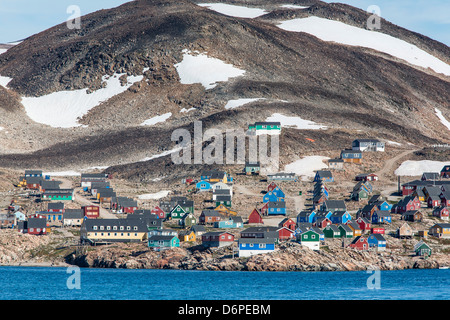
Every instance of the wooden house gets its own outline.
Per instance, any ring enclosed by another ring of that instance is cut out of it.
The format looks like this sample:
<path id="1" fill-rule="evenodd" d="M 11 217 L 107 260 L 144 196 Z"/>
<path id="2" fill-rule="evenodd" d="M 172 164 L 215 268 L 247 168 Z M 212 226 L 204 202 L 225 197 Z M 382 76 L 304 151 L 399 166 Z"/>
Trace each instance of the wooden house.
<path id="1" fill-rule="evenodd" d="M 201 238 L 201 235 L 207 232 L 204 225 L 202 225 L 196 224 L 189 229 L 194 232 L 196 236 L 196 238 Z"/>
<path id="2" fill-rule="evenodd" d="M 316 232 L 313 230 L 307 230 L 297 235 L 297 239 L 300 244 L 309 248 L 312 250 L 320 250 L 320 235 Z"/>
<path id="3" fill-rule="evenodd" d="M 238 250 L 239 257 L 248 257 L 259 254 L 269 253 L 275 251 L 275 247 L 276 239 L 268 237 L 260 238 L 244 238 L 240 237 L 238 241 Z"/>
<path id="4" fill-rule="evenodd" d="M 385 229 L 381 227 L 373 227 L 370 229 L 370 233 L 373 234 L 385 234 Z"/>
<path id="5" fill-rule="evenodd" d="M 63 213 L 61 212 L 54 212 L 42 211 L 38 211 L 37 214 L 46 218 L 47 222 L 47 226 L 62 226 L 63 222 Z"/>
<path id="6" fill-rule="evenodd" d="M 48 231 L 47 224 L 47 219 L 44 217 L 42 217 L 34 215 L 34 216 L 29 217 L 26 224 L 26 233 L 34 235 L 46 235 Z"/>
<path id="7" fill-rule="evenodd" d="M 421 207 L 421 203 L 418 197 L 408 196 L 406 196 L 406 197 L 402 199 L 396 204 L 392 207 L 391 211 L 401 214 L 408 211 L 412 211 L 419 210 Z"/>
<path id="8" fill-rule="evenodd" d="M 373 214 L 371 220 L 373 224 L 381 224 L 390 223 L 392 222 L 392 218 L 390 212 L 385 210 L 375 210 Z"/>
<path id="9" fill-rule="evenodd" d="M 369 249 L 369 244 L 366 237 L 358 236 L 353 239 L 354 240 L 350 243 L 349 247 L 354 249 L 359 250 L 365 251 Z"/>
<path id="10" fill-rule="evenodd" d="M 206 247 L 222 247 L 232 245 L 234 241 L 234 235 L 230 233 L 226 232 L 222 232 L 218 231 L 220 232 L 210 232 L 204 233 L 201 237 L 202 241 L 202 245 Z"/>
<path id="11" fill-rule="evenodd" d="M 441 201 L 441 205 L 448 207 L 450 206 L 450 189 L 448 190 L 443 190 L 440 196 Z"/>
<path id="12" fill-rule="evenodd" d="M 189 230 L 181 231 L 179 234 L 179 238 L 180 242 L 195 242 L 196 240 L 196 233 L 192 230 L 191 229 Z"/>
<path id="13" fill-rule="evenodd" d="M 334 179 L 332 174 L 331 171 L 325 170 L 318 170 L 316 173 L 313 181 L 316 182 L 320 181 L 327 182 L 334 182 Z"/>
<path id="14" fill-rule="evenodd" d="M 347 208 L 344 200 L 327 200 L 322 204 L 321 209 L 323 211 L 333 211 L 331 212 L 338 211 L 347 211 Z"/>
<path id="15" fill-rule="evenodd" d="M 385 143 L 377 139 L 355 139 L 352 143 L 352 150 L 355 150 L 364 152 L 371 151 L 380 152 L 384 152 L 385 150 Z"/>
<path id="16" fill-rule="evenodd" d="M 221 196 L 217 196 L 215 200 L 215 205 L 216 207 L 222 204 L 226 207 L 230 208 L 232 205 L 232 201 L 231 196 L 223 195 Z"/>
<path id="17" fill-rule="evenodd" d="M 250 124 L 248 127 L 248 132 L 253 135 L 279 135 L 281 132 L 281 123 L 279 122 L 255 122 L 254 124 Z"/>
<path id="18" fill-rule="evenodd" d="M 216 222 L 220 221 L 226 218 L 221 212 L 214 210 L 203 210 L 199 218 L 199 224 L 203 224 L 203 225 L 207 224 L 212 225 Z"/>
<path id="19" fill-rule="evenodd" d="M 194 215 L 193 213 L 187 213 L 179 220 L 179 224 L 184 228 L 193 226 L 193 225 L 197 224 L 197 219 Z"/>
<path id="20" fill-rule="evenodd" d="M 259 162 L 255 163 L 251 163 L 247 162 L 246 161 L 244 169 L 244 173 L 247 175 L 259 175 L 260 171 L 260 164 Z"/>
<path id="21" fill-rule="evenodd" d="M 353 238 L 353 230 L 347 225 L 342 223 L 338 225 L 338 228 L 340 232 L 340 237 L 343 238 Z"/>
<path id="22" fill-rule="evenodd" d="M 356 220 L 356 221 L 363 232 L 371 229 L 371 222 L 366 218 L 362 217 L 358 217 Z"/>
<path id="23" fill-rule="evenodd" d="M 446 165 L 441 169 L 440 173 L 440 177 L 443 178 L 450 178 L 450 165 Z"/>
<path id="24" fill-rule="evenodd" d="M 84 215 L 84 216 L 90 219 L 95 219 L 99 217 L 100 215 L 100 207 L 95 205 L 90 205 L 88 206 L 83 206 L 82 208 Z"/>
<path id="25" fill-rule="evenodd" d="M 241 217 L 229 217 L 227 218 L 229 219 L 225 218 L 223 220 L 215 222 L 214 225 L 215 228 L 242 228 L 243 226 L 243 222 Z"/>
<path id="26" fill-rule="evenodd" d="M 83 219 L 84 219 L 84 214 L 82 209 L 65 209 L 64 213 L 63 214 L 63 225 L 66 226 L 77 227 L 81 227 Z"/>
<path id="27" fill-rule="evenodd" d="M 352 231 L 354 237 L 361 236 L 362 234 L 362 230 L 357 222 L 353 220 L 349 221 L 346 222 L 348 223 L 346 223 Z"/>
<path id="28" fill-rule="evenodd" d="M 273 191 L 277 186 L 277 185 L 276 183 L 272 181 L 268 186 L 267 189 L 268 193 L 269 192 Z"/>
<path id="29" fill-rule="evenodd" d="M 60 202 L 55 202 L 57 203 L 48 203 L 47 207 L 47 211 L 49 212 L 56 213 L 64 213 L 64 207 L 65 207 L 64 203 Z"/>
<path id="30" fill-rule="evenodd" d="M 344 161 L 341 159 L 329 159 L 328 162 L 328 167 L 329 169 L 338 170 L 343 170 L 344 168 Z"/>
<path id="31" fill-rule="evenodd" d="M 212 199 L 213 201 L 217 201 L 217 198 L 222 196 L 226 196 L 232 198 L 231 189 L 215 189 L 214 191 L 213 189 Z"/>
<path id="32" fill-rule="evenodd" d="M 125 219 L 84 219 L 80 231 L 80 239 L 82 243 L 94 244 L 101 243 L 128 242 L 140 242 L 148 240 L 148 229 L 144 219 L 133 219 L 128 217 Z"/>
<path id="33" fill-rule="evenodd" d="M 184 209 L 180 204 L 178 204 L 169 212 L 168 217 L 170 219 L 182 219 L 187 213 Z"/>
<path id="34" fill-rule="evenodd" d="M 327 227 L 327 226 L 332 224 L 332 221 L 328 218 L 324 216 L 320 216 L 322 217 L 316 217 L 316 218 L 313 224 L 314 226 L 319 228 L 323 228 Z"/>
<path id="35" fill-rule="evenodd" d="M 43 177 L 43 171 L 41 170 L 36 170 L 32 169 L 30 170 L 25 170 L 25 177 Z"/>
<path id="36" fill-rule="evenodd" d="M 372 234 L 368 236 L 367 241 L 369 244 L 369 246 L 375 248 L 379 251 L 383 251 L 386 249 L 386 245 L 387 241 L 386 240 L 382 234 Z"/>
<path id="37" fill-rule="evenodd" d="M 264 224 L 263 220 L 262 215 L 259 210 L 255 208 L 256 209 L 253 209 L 248 218 L 248 224 Z"/>
<path id="38" fill-rule="evenodd" d="M 364 174 L 359 174 L 355 176 L 355 180 L 358 181 L 364 181 L 362 182 L 371 181 L 378 181 L 379 179 L 377 175 L 373 173 L 362 173 Z"/>
<path id="39" fill-rule="evenodd" d="M 354 150 L 350 150 L 346 149 L 341 151 L 340 157 L 344 162 L 345 163 L 352 163 L 361 164 L 362 162 L 362 152 L 360 151 Z"/>
<path id="40" fill-rule="evenodd" d="M 240 237 L 243 238 L 272 238 L 276 240 L 276 242 L 278 242 L 279 236 L 278 227 L 270 226 L 259 226 L 255 227 L 250 227 L 240 232 Z"/>
<path id="41" fill-rule="evenodd" d="M 414 234 L 414 232 L 412 228 L 405 222 L 397 229 L 397 237 L 400 238 L 411 238 Z"/>
<path id="42" fill-rule="evenodd" d="M 429 235 L 440 238 L 450 238 L 450 223 L 439 223 L 435 224 L 431 227 L 429 229 Z"/>
<path id="43" fill-rule="evenodd" d="M 263 203 L 271 202 L 284 201 L 284 196 L 283 198 L 279 198 L 276 193 L 275 193 L 272 191 L 268 192 L 263 196 Z"/>
<path id="44" fill-rule="evenodd" d="M 430 181 L 437 180 L 441 177 L 440 176 L 439 172 L 424 172 L 422 175 L 421 180 L 424 181 Z"/>
<path id="45" fill-rule="evenodd" d="M 333 224 L 341 224 L 339 223 L 345 224 L 346 222 L 351 220 L 352 218 L 349 212 L 345 210 L 346 211 L 342 210 L 343 211 L 334 211 L 329 218 Z"/>
<path id="46" fill-rule="evenodd" d="M 151 210 L 151 214 L 153 214 L 157 216 L 157 217 L 161 219 L 165 219 L 166 217 L 166 213 L 157 205 Z"/>
<path id="47" fill-rule="evenodd" d="M 221 204 L 214 209 L 214 210 L 218 211 L 227 216 L 236 216 L 237 214 L 237 212 L 232 210 L 224 205 L 222 204 Z"/>
<path id="48" fill-rule="evenodd" d="M 270 201 L 272 202 L 268 202 L 268 210 L 267 214 L 270 215 L 287 215 L 286 204 L 284 201 L 278 201 L 274 202 Z"/>
<path id="49" fill-rule="evenodd" d="M 339 238 L 341 237 L 341 233 L 339 229 L 336 225 L 329 225 L 323 229 L 323 231 L 325 238 Z"/>
<path id="50" fill-rule="evenodd" d="M 176 247 L 179 247 L 180 243 L 180 241 L 178 237 L 174 235 L 153 235 L 148 237 L 148 247 L 153 249 L 156 250 L 161 250 L 168 249 Z"/>
<path id="51" fill-rule="evenodd" d="M 284 218 L 278 225 L 278 227 L 285 227 L 291 230 L 295 230 L 296 228 L 296 222 L 290 218 Z"/>
<path id="52" fill-rule="evenodd" d="M 301 211 L 297 216 L 297 224 L 305 222 L 309 223 L 313 223 L 314 221 L 313 222 L 314 215 L 317 213 L 314 211 Z"/>
<path id="53" fill-rule="evenodd" d="M 401 219 L 405 221 L 416 222 L 421 222 L 423 219 L 423 215 L 420 211 L 416 210 L 410 210 L 412 211 L 407 211 L 402 213 Z"/>
<path id="54" fill-rule="evenodd" d="M 294 238 L 294 235 L 295 231 L 290 229 L 286 227 L 280 227 L 277 229 L 278 235 L 278 239 L 282 241 L 290 240 Z"/>
<path id="55" fill-rule="evenodd" d="M 212 190 L 211 185 L 212 184 L 208 181 L 200 180 L 196 185 L 196 189 L 200 191 L 208 191 Z"/>
<path id="56" fill-rule="evenodd" d="M 441 206 L 434 208 L 433 212 L 433 216 L 437 217 L 443 220 L 449 220 L 449 211 L 448 207 L 444 206 L 441 205 Z"/>
<path id="57" fill-rule="evenodd" d="M 432 251 L 431 247 L 422 240 L 420 241 L 414 245 L 414 250 L 417 256 L 423 256 L 427 257 L 431 255 Z"/>

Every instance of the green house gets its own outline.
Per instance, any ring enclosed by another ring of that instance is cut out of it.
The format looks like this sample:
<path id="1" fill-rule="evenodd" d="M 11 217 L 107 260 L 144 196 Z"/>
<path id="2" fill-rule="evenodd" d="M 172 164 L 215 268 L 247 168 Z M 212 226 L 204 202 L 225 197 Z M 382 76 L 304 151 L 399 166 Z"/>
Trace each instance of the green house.
<path id="1" fill-rule="evenodd" d="M 341 237 L 341 233 L 339 229 L 336 225 L 327 225 L 323 230 L 323 231 L 325 238 L 339 238 Z"/>
<path id="2" fill-rule="evenodd" d="M 343 238 L 353 238 L 353 231 L 349 226 L 344 224 L 340 224 L 338 227 L 338 228 L 340 232 L 340 237 Z"/>
<path id="3" fill-rule="evenodd" d="M 172 219 L 181 219 L 186 215 L 186 211 L 185 210 L 180 204 L 178 204 L 170 211 L 169 216 Z"/>
<path id="4" fill-rule="evenodd" d="M 181 226 L 186 227 L 190 227 L 197 224 L 197 218 L 191 213 L 187 213 L 181 218 L 180 222 L 179 222 Z"/>
<path id="5" fill-rule="evenodd" d="M 73 199 L 73 193 L 43 193 L 42 196 L 42 200 L 55 201 L 72 201 Z"/>
<path id="6" fill-rule="evenodd" d="M 300 244 L 309 248 L 312 250 L 319 250 L 320 248 L 320 237 L 319 233 L 315 232 L 316 231 L 310 229 L 297 235 L 297 239 Z"/>
<path id="7" fill-rule="evenodd" d="M 231 197 L 229 196 L 217 196 L 215 201 L 216 207 L 217 207 L 222 204 L 226 207 L 229 208 L 231 208 L 232 204 L 231 201 Z"/>
<path id="8" fill-rule="evenodd" d="M 177 236 L 171 235 L 153 235 L 148 238 L 148 246 L 149 248 L 158 249 L 163 249 L 170 248 L 179 247 L 179 239 Z"/>
<path id="9" fill-rule="evenodd" d="M 426 243 L 421 240 L 421 241 L 417 243 L 414 247 L 414 252 L 415 250 L 416 255 L 421 256 L 425 256 L 427 257 L 431 255 L 432 251 L 432 250 Z"/>
<path id="10" fill-rule="evenodd" d="M 281 132 L 281 123 L 279 122 L 255 122 L 255 123 L 248 126 L 248 130 L 257 135 L 264 134 L 280 134 Z"/>

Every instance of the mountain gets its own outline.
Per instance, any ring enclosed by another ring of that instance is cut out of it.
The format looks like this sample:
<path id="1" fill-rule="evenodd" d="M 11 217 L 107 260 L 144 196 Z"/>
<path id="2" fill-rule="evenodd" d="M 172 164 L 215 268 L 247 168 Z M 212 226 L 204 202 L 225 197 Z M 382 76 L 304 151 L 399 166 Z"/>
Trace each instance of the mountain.
<path id="1" fill-rule="evenodd" d="M 424 36 L 407 30 L 381 19 L 381 30 L 370 31 L 365 27 L 370 13 L 344 4 L 329 4 L 319 1 L 261 1 L 232 1 L 206 5 L 196 1 L 143 0 L 129 2 L 116 8 L 94 12 L 81 18 L 81 29 L 69 29 L 64 23 L 27 38 L 0 55 L 0 128 L 0 167 L 12 168 L 80 169 L 95 166 L 111 166 L 107 171 L 142 180 L 157 176 L 170 169 L 171 176 L 176 177 L 198 169 L 196 165 L 175 167 L 166 154 L 176 146 L 170 135 L 177 128 L 193 129 L 193 121 L 202 121 L 203 128 L 246 128 L 252 122 L 265 120 L 276 114 L 294 122 L 300 118 L 327 127 L 319 130 L 289 127 L 283 128 L 280 147 L 282 164 L 306 154 L 335 151 L 348 147 L 355 138 L 371 137 L 421 147 L 450 141 L 445 119 L 450 119 L 450 47 Z"/>

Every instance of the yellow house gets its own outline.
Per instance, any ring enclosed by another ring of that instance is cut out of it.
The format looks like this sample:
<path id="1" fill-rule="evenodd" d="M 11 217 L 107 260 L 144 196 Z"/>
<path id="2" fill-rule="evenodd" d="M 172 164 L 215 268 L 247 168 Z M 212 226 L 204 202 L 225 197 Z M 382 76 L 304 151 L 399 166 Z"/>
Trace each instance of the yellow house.
<path id="1" fill-rule="evenodd" d="M 419 201 L 424 202 L 425 200 L 425 195 L 423 191 L 423 189 L 419 189 L 421 190 L 415 190 L 412 195 L 414 197 L 418 197 Z"/>
<path id="2" fill-rule="evenodd" d="M 429 230 L 429 234 L 436 237 L 441 238 L 450 238 L 450 223 L 440 223 L 433 225 Z"/>
<path id="3" fill-rule="evenodd" d="M 219 204 L 214 210 L 218 211 L 224 214 L 225 215 L 231 215 L 236 216 L 237 214 L 237 212 L 229 209 L 223 204 Z"/>
<path id="4" fill-rule="evenodd" d="M 196 234 L 194 233 L 195 232 L 190 230 L 183 233 L 180 233 L 180 241 L 193 242 L 197 241 L 196 240 Z"/>
<path id="5" fill-rule="evenodd" d="M 92 244 L 99 243 L 128 242 L 139 242 L 146 241 L 148 237 L 148 229 L 145 221 L 138 219 L 85 219 L 80 229 L 80 239 L 82 243 L 88 243 Z"/>

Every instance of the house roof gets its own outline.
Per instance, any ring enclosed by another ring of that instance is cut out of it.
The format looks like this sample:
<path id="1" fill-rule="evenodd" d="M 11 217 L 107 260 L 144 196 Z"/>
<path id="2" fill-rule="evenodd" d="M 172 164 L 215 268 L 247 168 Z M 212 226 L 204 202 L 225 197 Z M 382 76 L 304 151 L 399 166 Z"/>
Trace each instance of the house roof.
<path id="1" fill-rule="evenodd" d="M 224 215 L 220 212 L 215 210 L 206 209 L 208 210 L 203 210 L 201 214 L 201 215 L 206 216 L 222 216 Z"/>
<path id="2" fill-rule="evenodd" d="M 271 237 L 266 237 L 262 238 L 239 238 L 238 241 L 240 243 L 261 243 L 275 243 L 276 239 Z"/>
<path id="3" fill-rule="evenodd" d="M 40 229 L 46 228 L 47 224 L 47 219 L 45 218 L 28 218 L 27 227 L 28 229 L 33 228 L 42 228 Z"/>
<path id="4" fill-rule="evenodd" d="M 55 202 L 57 203 L 48 203 L 48 210 L 52 210 L 50 209 L 57 210 L 63 210 L 64 208 L 64 203 L 60 202 Z"/>
<path id="5" fill-rule="evenodd" d="M 323 204 L 326 209 L 327 207 L 328 211 L 330 208 L 337 209 L 342 209 L 346 210 L 346 205 L 344 200 L 326 200 Z"/>
<path id="6" fill-rule="evenodd" d="M 332 174 L 331 171 L 325 170 L 319 170 L 316 172 L 316 176 L 317 175 L 322 178 L 332 178 Z"/>
<path id="7" fill-rule="evenodd" d="M 286 203 L 283 201 L 269 201 L 268 204 L 268 208 L 286 208 Z"/>
<path id="8" fill-rule="evenodd" d="M 380 217 L 390 217 L 391 215 L 389 211 L 387 210 L 376 210 L 375 213 Z"/>
<path id="9" fill-rule="evenodd" d="M 386 240 L 382 234 L 378 234 L 374 233 L 375 234 L 371 234 L 369 237 L 375 238 L 376 240 L 381 241 L 386 241 Z"/>
<path id="10" fill-rule="evenodd" d="M 93 231 L 94 226 L 101 226 L 105 227 L 109 226 L 113 227 L 115 226 L 119 227 L 122 226 L 126 227 L 128 226 L 133 227 L 137 226 L 137 230 L 132 229 L 131 231 L 138 232 L 147 232 L 148 230 L 147 225 L 143 219 L 130 219 L 85 219 L 83 222 L 84 227 L 88 232 Z M 104 229 L 108 232 L 109 230 Z M 94 230 L 97 231 L 99 230 Z M 126 231 L 128 230 L 123 230 Z"/>

